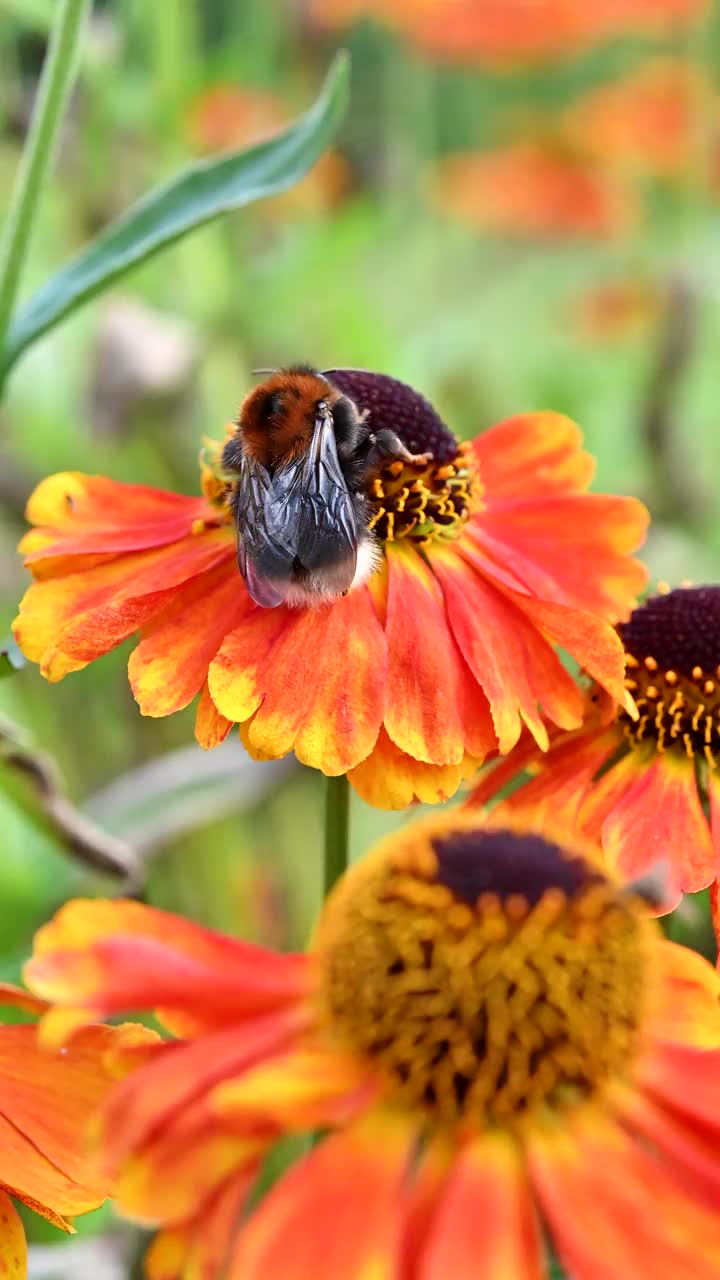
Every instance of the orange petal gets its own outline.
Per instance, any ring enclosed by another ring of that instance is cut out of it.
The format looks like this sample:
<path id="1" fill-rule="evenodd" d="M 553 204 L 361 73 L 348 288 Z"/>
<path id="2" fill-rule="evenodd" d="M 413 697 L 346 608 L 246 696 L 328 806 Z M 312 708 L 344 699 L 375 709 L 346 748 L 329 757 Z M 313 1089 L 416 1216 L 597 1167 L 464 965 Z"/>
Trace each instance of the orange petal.
<path id="1" fill-rule="evenodd" d="M 252 605 L 234 562 L 228 561 L 193 580 L 143 629 L 143 638 L 130 657 L 129 668 L 131 686 L 143 715 L 164 716 L 184 708 L 204 686 L 209 667 L 226 635 L 238 626 Z"/>
<path id="2" fill-rule="evenodd" d="M 34 1026 L 4 1026 L 0 1028 L 0 1183 L 56 1223 L 61 1215 L 76 1215 L 95 1207 L 104 1200 L 110 1188 L 100 1171 L 89 1159 L 85 1138 L 88 1119 L 107 1097 L 115 1082 L 107 1058 L 122 1031 L 107 1027 L 88 1027 L 76 1035 L 68 1046 L 54 1054 L 39 1046 Z"/>
<path id="3" fill-rule="evenodd" d="M 212 1100 L 213 1111 L 220 1117 L 242 1119 L 247 1126 L 252 1120 L 273 1124 L 281 1131 L 309 1131 L 315 1128 L 346 1125 L 362 1110 L 366 1110 L 380 1090 L 380 1081 L 373 1078 L 364 1061 L 342 1051 L 302 1046 L 292 1047 L 286 1052 L 249 1069 L 239 1078 L 229 1080 L 215 1089 Z"/>
<path id="4" fill-rule="evenodd" d="M 551 411 L 520 414 L 496 424 L 475 439 L 473 445 L 490 507 L 506 499 L 551 497 L 585 491 L 593 476 L 595 467 L 593 457 L 582 449 L 582 432 L 574 422 L 564 415 Z"/>
<path id="5" fill-rule="evenodd" d="M 521 775 L 523 768 L 530 767 L 533 775 L 502 801 L 502 806 L 512 809 L 530 808 L 539 815 L 543 811 L 555 820 L 572 825 L 579 824 L 578 812 L 586 796 L 593 793 L 595 775 L 617 747 L 617 736 L 614 730 L 606 731 L 593 729 L 588 732 L 581 731 L 560 735 L 543 756 L 534 742 L 519 744 L 471 793 L 469 802 L 474 806 L 485 803 L 496 796 L 503 787 Z"/>
<path id="6" fill-rule="evenodd" d="M 190 1013 L 202 1028 L 283 1008 L 295 1009 L 308 988 L 308 963 L 305 956 L 286 956 L 227 937 L 174 915 L 131 901 L 75 900 L 65 905 L 36 935 L 33 957 L 26 967 L 26 981 L 34 991 L 57 1003 L 79 1009 L 82 1013 L 103 1016 L 129 1009 L 165 1009 Z"/>
<path id="7" fill-rule="evenodd" d="M 23 1226 L 19 1216 L 8 1196 L 0 1190 L 0 1277 L 4 1280 L 27 1280 L 27 1246 Z"/>
<path id="8" fill-rule="evenodd" d="M 685 1117 L 693 1126 L 713 1134 L 717 1145 L 720 1141 L 720 1053 L 689 1045 L 663 1043 L 656 1046 L 639 1060 L 636 1073 L 640 1086 L 670 1111 Z"/>
<path id="9" fill-rule="evenodd" d="M 165 545 L 188 535 L 197 519 L 215 516 L 203 497 L 190 497 L 146 486 L 120 483 L 103 476 L 92 476 L 77 472 L 65 472 L 48 477 L 40 483 L 28 501 L 25 515 L 31 524 L 47 527 L 42 530 L 47 539 L 42 550 L 31 551 L 29 563 L 56 555 L 67 556 L 124 552 Z"/>
<path id="10" fill-rule="evenodd" d="M 603 843 L 608 859 L 629 879 L 636 879 L 660 860 L 669 860 L 673 879 L 678 891 L 694 892 L 707 886 L 716 876 L 716 857 L 709 828 L 698 794 L 693 761 L 671 750 L 657 754 L 652 762 L 636 776 L 606 819 L 603 828 Z"/>
<path id="11" fill-rule="evenodd" d="M 0 982 L 0 1006 L 6 1006 L 20 1009 L 29 1013 L 39 1015 L 45 1012 L 48 1007 L 48 1002 L 37 997 L 13 984 Z"/>
<path id="12" fill-rule="evenodd" d="M 625 1125 L 641 1143 L 648 1144 L 662 1155 L 668 1166 L 674 1169 L 691 1197 L 715 1212 L 720 1201 L 720 1162 L 717 1155 L 717 1136 L 709 1130 L 703 1131 L 641 1093 L 633 1090 L 623 1097 L 620 1106 Z"/>
<path id="13" fill-rule="evenodd" d="M 418 1269 L 418 1280 L 475 1280 L 479 1274 L 486 1280 L 541 1280 L 546 1275 L 540 1236 L 519 1153 L 510 1137 L 487 1136 L 472 1144 L 459 1155 L 451 1170 L 446 1191 L 433 1220 L 424 1255 Z"/>
<path id="14" fill-rule="evenodd" d="M 658 1159 L 624 1134 L 619 1125 L 589 1114 L 561 1133 L 536 1134 L 530 1140 L 530 1163 L 532 1176 L 561 1261 L 575 1280 L 606 1280 L 610 1277 L 652 1276 L 654 1280 L 685 1280 L 689 1275 L 707 1280 L 716 1280 L 720 1263 L 720 1245 L 716 1216 L 693 1202 Z"/>
<path id="15" fill-rule="evenodd" d="M 502 571 L 511 570 L 531 593 L 539 598 L 594 612 L 613 621 L 626 615 L 647 577 L 643 566 L 628 557 L 644 540 L 648 519 L 647 511 L 636 499 L 583 493 L 592 475 L 592 461 L 580 449 L 581 435 L 574 423 L 560 415 L 545 413 L 519 416 L 495 427 L 474 442 L 486 491 L 484 507 L 468 525 L 468 534 Z"/>
<path id="16" fill-rule="evenodd" d="M 131 1220 L 150 1225 L 181 1222 L 196 1213 L 198 1205 L 215 1194 L 230 1177 L 244 1177 L 253 1180 L 276 1135 L 271 1133 L 240 1136 L 213 1126 L 206 1115 L 204 1104 L 200 1103 L 176 1119 L 170 1129 L 157 1132 L 142 1151 L 132 1154 L 122 1168 L 114 1187 L 114 1196 L 119 1212 Z"/>
<path id="17" fill-rule="evenodd" d="M 579 690 L 544 636 L 505 595 L 488 583 L 453 550 L 431 548 L 428 554 L 434 571 L 442 584 L 452 628 L 466 662 L 488 697 L 501 753 L 507 753 L 519 739 L 523 720 L 543 750 L 548 746 L 548 732 L 537 707 L 541 704 L 560 727 L 576 728 L 582 722 L 583 704 Z"/>
<path id="18" fill-rule="evenodd" d="M 399 749 L 420 762 L 440 765 L 460 764 L 465 752 L 465 731 L 460 694 L 464 679 L 460 655 L 447 622 L 442 592 L 431 571 L 415 550 L 391 543 L 387 550 L 388 584 L 386 635 L 388 646 L 388 694 L 384 722 L 388 735 Z"/>
<path id="19" fill-rule="evenodd" d="M 348 772 L 348 779 L 361 798 L 374 807 L 392 810 L 404 809 L 415 803 L 436 803 L 443 802 L 453 796 L 464 779 L 472 777 L 477 770 L 479 761 L 467 756 L 460 765 L 436 765 L 419 762 L 403 752 L 391 741 L 385 730 L 381 729 L 376 745 L 366 760 Z"/>
<path id="20" fill-rule="evenodd" d="M 299 761 L 330 775 L 342 774 L 365 758 L 374 746 L 382 718 L 386 679 L 385 639 L 367 589 L 360 588 L 326 606 L 315 609 L 299 608 L 255 609 L 225 641 L 209 670 L 209 689 L 217 709 L 227 719 L 241 723 L 253 717 L 247 731 L 250 749 L 261 758 L 279 758 L 294 749 Z"/>
<path id="21" fill-rule="evenodd" d="M 653 965 L 662 985 L 661 1000 L 658 1007 L 652 1010 L 647 1033 L 655 1038 L 711 1049 L 720 1049 L 720 974 L 706 959 L 687 947 L 663 940 L 654 951 Z"/>
<path id="22" fill-rule="evenodd" d="M 413 1131 L 392 1122 L 381 1123 L 379 1119 L 324 1140 L 277 1183 L 256 1210 L 239 1237 L 229 1269 L 228 1280 L 264 1280 L 281 1275 L 283 1280 L 318 1280 L 319 1275 L 347 1280 L 391 1280 L 398 1275 L 396 1261 L 405 1183 L 413 1140 Z"/>
<path id="23" fill-rule="evenodd" d="M 224 1273 L 232 1242 L 239 1225 L 251 1182 L 247 1174 L 228 1180 L 213 1199 L 201 1208 L 196 1217 L 179 1226 L 167 1228 L 156 1235 L 144 1259 L 146 1280 L 215 1280 Z"/>
<path id="24" fill-rule="evenodd" d="M 209 750 L 221 744 L 227 737 L 233 726 L 233 721 L 227 719 L 220 714 L 211 698 L 207 682 L 205 681 L 199 697 L 196 714 L 195 729 L 195 738 L 204 749 Z"/>
<path id="25" fill-rule="evenodd" d="M 273 1061 L 292 1039 L 294 1029 L 282 1015 L 269 1015 L 252 1023 L 206 1034 L 196 1040 L 166 1042 L 152 1059 L 117 1085 L 102 1113 L 99 1128 L 103 1138 L 105 1167 L 115 1173 L 132 1151 L 141 1149 L 154 1133 L 169 1130 L 194 1102 L 208 1095 L 224 1081 L 241 1081 L 247 1072 L 267 1059 Z M 221 1113 L 214 1103 L 208 1106 L 208 1124 Z"/>
<path id="26" fill-rule="evenodd" d="M 170 546 L 122 556 L 92 570 L 36 583 L 26 592 L 13 628 L 17 642 L 27 657 L 41 664 L 48 679 L 57 679 L 107 652 L 147 622 L 169 603 L 177 589 L 189 579 L 201 574 L 233 554 L 226 530 L 215 530 L 200 536 L 191 536 Z"/>

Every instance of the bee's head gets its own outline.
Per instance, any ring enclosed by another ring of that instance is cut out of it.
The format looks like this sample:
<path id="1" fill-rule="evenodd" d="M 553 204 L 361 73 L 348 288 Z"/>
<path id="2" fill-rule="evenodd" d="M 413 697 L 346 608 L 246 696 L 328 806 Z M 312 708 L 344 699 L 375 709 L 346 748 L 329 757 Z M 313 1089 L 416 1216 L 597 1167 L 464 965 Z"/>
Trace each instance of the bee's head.
<path id="1" fill-rule="evenodd" d="M 318 415 L 325 410 L 331 414 L 339 444 L 347 439 L 352 442 L 359 419 L 354 403 L 331 384 L 326 376 L 304 365 L 272 372 L 247 396 L 240 409 L 238 424 L 246 451 L 268 467 L 301 453 L 309 445 Z"/>

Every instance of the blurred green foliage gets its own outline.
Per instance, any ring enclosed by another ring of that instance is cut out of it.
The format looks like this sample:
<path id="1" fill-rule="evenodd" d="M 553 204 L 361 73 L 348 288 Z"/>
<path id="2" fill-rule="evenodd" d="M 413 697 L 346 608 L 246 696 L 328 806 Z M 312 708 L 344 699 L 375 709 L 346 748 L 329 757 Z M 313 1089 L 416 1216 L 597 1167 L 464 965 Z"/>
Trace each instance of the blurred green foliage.
<path id="1" fill-rule="evenodd" d="M 714 8 L 706 25 L 666 46 L 622 40 L 551 67 L 507 72 L 437 66 L 366 22 L 346 34 L 355 69 L 350 110 L 339 138 L 334 175 L 319 168 L 295 193 L 254 206 L 201 230 L 148 263 L 29 350 L 13 371 L 0 412 L 0 636 L 6 636 L 27 577 L 13 550 L 22 531 L 24 501 L 36 482 L 52 470 L 89 470 L 193 492 L 201 436 L 220 432 L 251 384 L 251 369 L 305 358 L 323 367 L 358 364 L 405 378 L 431 398 L 458 434 L 468 437 L 514 412 L 547 407 L 567 412 L 580 423 L 597 462 L 596 488 L 639 494 L 658 515 L 646 550 L 653 577 L 717 579 L 720 546 L 720 444 L 717 355 L 720 343 L 718 193 L 693 164 L 673 182 L 642 179 L 642 220 L 632 232 L 605 241 L 492 238 L 445 215 L 433 196 L 436 165 L 448 151 L 488 146 L 516 136 L 519 119 L 551 129 L 556 113 L 594 86 L 629 73 L 655 52 L 686 56 L 715 83 L 720 24 Z M 95 6 L 54 176 L 43 201 L 24 284 L 25 298 L 124 208 L 202 152 L 202 111 L 213 127 L 210 91 L 223 84 L 248 94 L 270 94 L 287 121 L 311 102 L 338 42 L 303 21 L 303 4 L 117 0 Z M 221 816 L 153 837 L 149 892 L 153 901 L 217 926 L 287 947 L 303 944 L 320 897 L 321 779 L 293 765 L 243 792 L 233 812 L 225 791 Z M 127 647 L 52 688 L 29 666 L 0 683 L 0 710 L 57 760 L 71 796 L 118 834 L 157 822 L 189 784 L 173 753 L 192 742 L 192 711 L 165 721 L 141 720 L 126 684 Z M 32 796 L 0 766 L 0 978 L 15 977 L 35 929 L 69 893 L 112 891 L 112 883 L 73 864 L 33 809 Z M 0 190 L 8 191 L 17 164 L 53 5 L 0 0 Z M 606 286 L 640 281 L 659 302 L 645 323 L 592 333 L 579 319 L 584 301 Z M 105 786 L 167 754 L 167 786 L 143 817 L 102 801 Z M 177 357 L 164 381 L 149 376 L 117 309 L 120 302 L 138 307 L 164 360 L 168 341 Z M 661 434 L 648 426 L 669 333 L 682 299 L 687 352 L 665 399 Z M 408 817 L 373 812 L 353 797 L 353 854 Z M 672 925 L 676 935 L 705 950 L 710 944 L 704 904 L 698 899 Z M 137 382 L 118 391 L 112 369 L 129 360 Z"/>

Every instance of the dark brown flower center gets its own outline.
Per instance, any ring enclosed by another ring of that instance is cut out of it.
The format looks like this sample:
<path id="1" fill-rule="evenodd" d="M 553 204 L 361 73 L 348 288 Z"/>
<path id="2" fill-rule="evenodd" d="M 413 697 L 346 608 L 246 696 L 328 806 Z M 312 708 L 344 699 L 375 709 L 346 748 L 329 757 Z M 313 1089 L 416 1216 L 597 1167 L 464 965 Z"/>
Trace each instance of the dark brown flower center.
<path id="1" fill-rule="evenodd" d="M 678 589 L 654 597 L 633 611 L 629 620 L 618 628 L 627 656 L 627 685 L 638 707 L 639 719 L 634 721 L 624 712 L 621 717 L 626 732 L 633 743 L 652 739 L 660 751 L 676 745 L 690 756 L 703 756 L 713 765 L 720 750 L 720 586 L 704 586 Z"/>
<path id="2" fill-rule="evenodd" d="M 371 430 L 392 429 L 411 453 L 432 455 L 427 463 L 410 464 L 397 461 L 389 462 L 370 482 L 368 494 L 372 509 L 370 526 L 383 543 L 405 537 L 422 546 L 437 538 L 454 538 L 479 504 L 482 490 L 470 446 L 459 443 L 427 399 L 403 382 L 386 375 L 357 370 L 338 370 L 329 375 L 334 385 L 353 400 L 360 412 L 366 412 Z"/>
<path id="3" fill-rule="evenodd" d="M 372 1059 L 386 1078 L 389 1096 L 436 1124 L 453 1126 L 464 1121 L 515 1126 L 542 1110 L 576 1105 L 624 1067 L 633 1051 L 644 1002 L 647 926 L 633 900 L 619 892 L 600 869 L 577 854 L 533 834 L 479 828 L 454 831 L 423 842 L 412 836 L 390 854 L 357 864 L 326 909 L 316 948 L 321 959 L 323 1018 L 333 1037 Z"/>

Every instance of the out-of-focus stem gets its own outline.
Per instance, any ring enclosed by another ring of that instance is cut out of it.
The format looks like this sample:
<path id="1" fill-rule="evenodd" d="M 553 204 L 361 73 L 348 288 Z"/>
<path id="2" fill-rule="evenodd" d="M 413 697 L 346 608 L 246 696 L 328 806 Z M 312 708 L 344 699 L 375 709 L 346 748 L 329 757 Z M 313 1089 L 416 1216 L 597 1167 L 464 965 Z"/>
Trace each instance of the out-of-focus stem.
<path id="1" fill-rule="evenodd" d="M 326 896 L 346 869 L 348 864 L 349 840 L 349 786 L 345 775 L 327 778 L 326 785 L 325 837 L 324 858 L 324 895 Z"/>
<path id="2" fill-rule="evenodd" d="M 0 240 L 0 351 L 3 346 L 11 318 L 34 223 L 40 196 L 48 174 L 58 133 L 74 78 L 83 25 L 91 6 L 91 0 L 56 0 L 57 9 L 28 134 L 19 166 L 7 216 Z"/>

